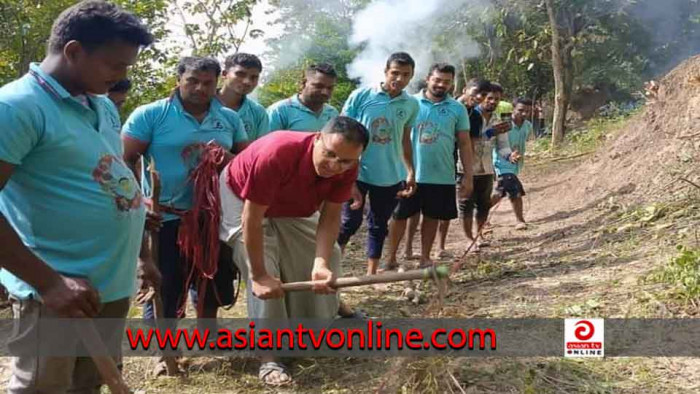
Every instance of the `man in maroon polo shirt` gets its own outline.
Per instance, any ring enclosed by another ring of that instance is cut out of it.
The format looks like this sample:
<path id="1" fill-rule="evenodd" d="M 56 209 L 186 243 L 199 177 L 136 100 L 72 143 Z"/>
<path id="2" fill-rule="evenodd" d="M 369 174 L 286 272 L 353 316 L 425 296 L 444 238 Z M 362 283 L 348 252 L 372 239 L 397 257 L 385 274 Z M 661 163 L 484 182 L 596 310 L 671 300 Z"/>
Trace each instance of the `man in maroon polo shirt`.
<path id="1" fill-rule="evenodd" d="M 235 262 L 246 279 L 248 317 L 256 319 L 333 318 L 338 310 L 338 299 L 331 284 L 340 273 L 340 250 L 336 243 L 339 229 L 342 204 L 350 199 L 352 187 L 357 178 L 359 157 L 368 143 L 368 132 L 362 124 L 350 118 L 341 116 L 328 122 L 320 132 L 277 131 L 255 141 L 231 161 L 221 174 L 220 183 L 222 214 L 220 237 L 232 247 Z M 290 382 L 291 378 L 284 365 L 271 359 L 263 359 L 259 376 L 265 383 L 277 385 Z M 325 281 L 310 292 L 283 293 L 280 283 L 308 280 Z"/>

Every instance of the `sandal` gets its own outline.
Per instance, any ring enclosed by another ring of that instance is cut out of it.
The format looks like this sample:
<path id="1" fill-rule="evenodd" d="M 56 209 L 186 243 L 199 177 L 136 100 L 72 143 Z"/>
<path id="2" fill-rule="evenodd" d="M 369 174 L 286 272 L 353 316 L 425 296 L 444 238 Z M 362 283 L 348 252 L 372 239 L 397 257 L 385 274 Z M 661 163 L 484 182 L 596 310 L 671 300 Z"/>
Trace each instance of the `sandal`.
<path id="1" fill-rule="evenodd" d="M 259 379 L 267 385 L 272 386 L 281 386 L 290 384 L 292 380 L 291 376 L 284 365 L 281 363 L 272 361 L 262 363 L 259 370 Z M 278 381 L 273 381 L 272 376 L 274 376 L 273 373 L 277 373 Z"/>

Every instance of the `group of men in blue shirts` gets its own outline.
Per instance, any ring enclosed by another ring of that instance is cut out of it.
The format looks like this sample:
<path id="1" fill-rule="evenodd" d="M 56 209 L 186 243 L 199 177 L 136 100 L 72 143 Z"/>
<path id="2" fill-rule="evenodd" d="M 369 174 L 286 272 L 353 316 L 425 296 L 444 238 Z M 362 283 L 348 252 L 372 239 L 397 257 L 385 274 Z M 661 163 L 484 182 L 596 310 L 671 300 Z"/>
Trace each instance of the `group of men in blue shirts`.
<path id="1" fill-rule="evenodd" d="M 79 3 L 63 12 L 53 26 L 46 58 L 18 80 L 0 88 L 0 120 L 4 126 L 0 136 L 0 268 L 0 280 L 12 296 L 14 316 L 35 323 L 22 326 L 18 341 L 33 337 L 40 316 L 125 318 L 138 274 L 144 285 L 160 288 L 166 318 L 181 317 L 186 296 L 186 262 L 178 241 L 183 214 L 192 208 L 194 191 L 190 177 L 208 145 L 217 145 L 226 153 L 222 166 L 254 140 L 277 130 L 319 131 L 340 112 L 329 104 L 338 73 L 327 63 L 305 68 L 299 93 L 265 108 L 248 96 L 258 84 L 263 65 L 255 55 L 239 53 L 226 58 L 223 69 L 214 58 L 184 57 L 177 66 L 178 85 L 168 97 L 137 108 L 122 126 L 116 108 L 103 94 L 125 77 L 128 66 L 133 64 L 140 49 L 155 40 L 138 18 L 111 3 L 92 0 Z M 386 60 L 383 83 L 353 90 L 340 114 L 358 120 L 368 131 L 370 141 L 359 162 L 359 176 L 343 209 L 338 243 L 343 250 L 367 215 L 367 274 L 398 268 L 395 255 L 408 218 L 423 213 L 421 265 L 433 264 L 430 256 L 439 223 L 457 218 L 456 182 L 463 216 L 469 217 L 470 235 L 472 210 L 476 208 L 478 221 L 500 195 L 492 195 L 494 164 L 499 178 L 497 190 L 520 206 L 518 221 L 522 221 L 522 186 L 517 178 L 530 125 L 524 120 L 529 104 L 519 100 L 513 115 L 514 124 L 499 121 L 493 114 L 498 98 L 489 84 L 477 88 L 481 103 L 473 109 L 450 97 L 455 77 L 455 67 L 441 63 L 432 66 L 426 78 L 426 88 L 412 97 L 405 90 L 414 75 L 416 64 L 409 54 L 397 51 Z M 95 390 L 101 378 L 89 359 L 54 358 L 15 357 L 9 391 Z M 232 301 L 232 264 L 222 264 L 204 296 L 202 317 L 215 317 L 218 307 Z M 148 176 L 136 167 L 139 160 L 157 167 L 161 181 L 159 212 L 151 212 L 145 207 L 151 187 Z M 144 228 L 158 233 L 158 261 L 154 261 L 144 235 Z M 391 233 L 390 259 L 380 267 L 385 238 Z M 121 334 L 116 331 L 105 336 L 119 342 Z M 340 315 L 355 316 L 347 307 L 341 307 Z M 146 308 L 145 317 L 153 317 L 152 309 Z"/>

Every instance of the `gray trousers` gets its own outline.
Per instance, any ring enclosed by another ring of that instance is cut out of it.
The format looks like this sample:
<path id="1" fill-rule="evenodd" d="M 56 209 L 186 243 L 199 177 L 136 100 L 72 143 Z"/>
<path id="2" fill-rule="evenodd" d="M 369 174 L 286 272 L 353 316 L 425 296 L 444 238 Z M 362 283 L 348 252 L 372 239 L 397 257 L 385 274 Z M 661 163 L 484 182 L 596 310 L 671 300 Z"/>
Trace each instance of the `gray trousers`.
<path id="1" fill-rule="evenodd" d="M 246 292 L 248 318 L 288 319 L 293 318 L 334 318 L 338 309 L 338 295 L 319 295 L 310 291 L 286 293 L 282 299 L 261 300 L 252 294 L 248 272 L 250 264 L 243 239 L 241 216 L 244 203 L 228 188 L 228 172 L 223 170 L 220 180 L 220 193 L 222 208 L 222 217 L 220 231 L 220 238 L 232 247 L 234 261 L 247 281 Z M 319 212 L 307 218 L 266 218 L 263 223 L 264 241 L 264 263 L 268 274 L 279 278 L 284 283 L 311 280 L 311 273 L 316 255 L 316 231 L 318 226 Z M 340 249 L 336 244 L 329 262 L 331 269 L 339 278 L 342 274 L 340 268 Z"/>
<path id="2" fill-rule="evenodd" d="M 8 385 L 7 392 L 11 394 L 62 393 L 99 393 L 102 380 L 95 365 L 89 357 L 28 357 L 22 356 L 13 358 L 11 363 L 12 375 Z M 56 318 L 57 316 L 40 302 L 31 299 L 27 300 L 12 299 L 15 322 L 15 327 L 10 343 L 19 343 L 23 341 L 36 342 L 39 335 L 39 318 Z M 102 304 L 97 318 L 126 318 L 130 305 L 129 298 L 119 300 Z M 100 336 L 109 348 L 117 348 L 121 343 L 124 333 L 124 325 L 120 327 L 111 326 L 109 332 L 99 331 Z M 81 346 L 77 338 L 66 338 L 66 346 Z M 121 365 L 121 356 L 114 358 L 117 365 Z M 102 327 L 97 325 L 98 330 Z"/>

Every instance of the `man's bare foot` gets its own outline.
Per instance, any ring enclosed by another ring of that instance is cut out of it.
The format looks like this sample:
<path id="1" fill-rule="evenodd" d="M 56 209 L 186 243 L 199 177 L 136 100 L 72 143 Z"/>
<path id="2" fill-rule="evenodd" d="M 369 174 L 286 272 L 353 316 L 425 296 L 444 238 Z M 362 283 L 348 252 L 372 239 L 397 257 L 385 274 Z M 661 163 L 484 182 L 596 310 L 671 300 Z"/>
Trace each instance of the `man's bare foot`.
<path id="1" fill-rule="evenodd" d="M 269 361 L 267 362 L 262 362 L 259 371 L 259 379 L 266 384 L 272 386 L 280 386 L 288 384 L 292 382 L 292 378 L 287 369 L 282 363 L 274 361 Z"/>
<path id="2" fill-rule="evenodd" d="M 339 316 L 344 317 L 352 316 L 354 313 L 353 309 L 348 306 L 345 302 L 341 301 L 340 300 L 338 310 L 337 312 Z"/>
<path id="3" fill-rule="evenodd" d="M 518 231 L 526 230 L 528 227 L 527 223 L 523 222 L 518 222 L 515 227 L 515 230 L 520 230 Z"/>

